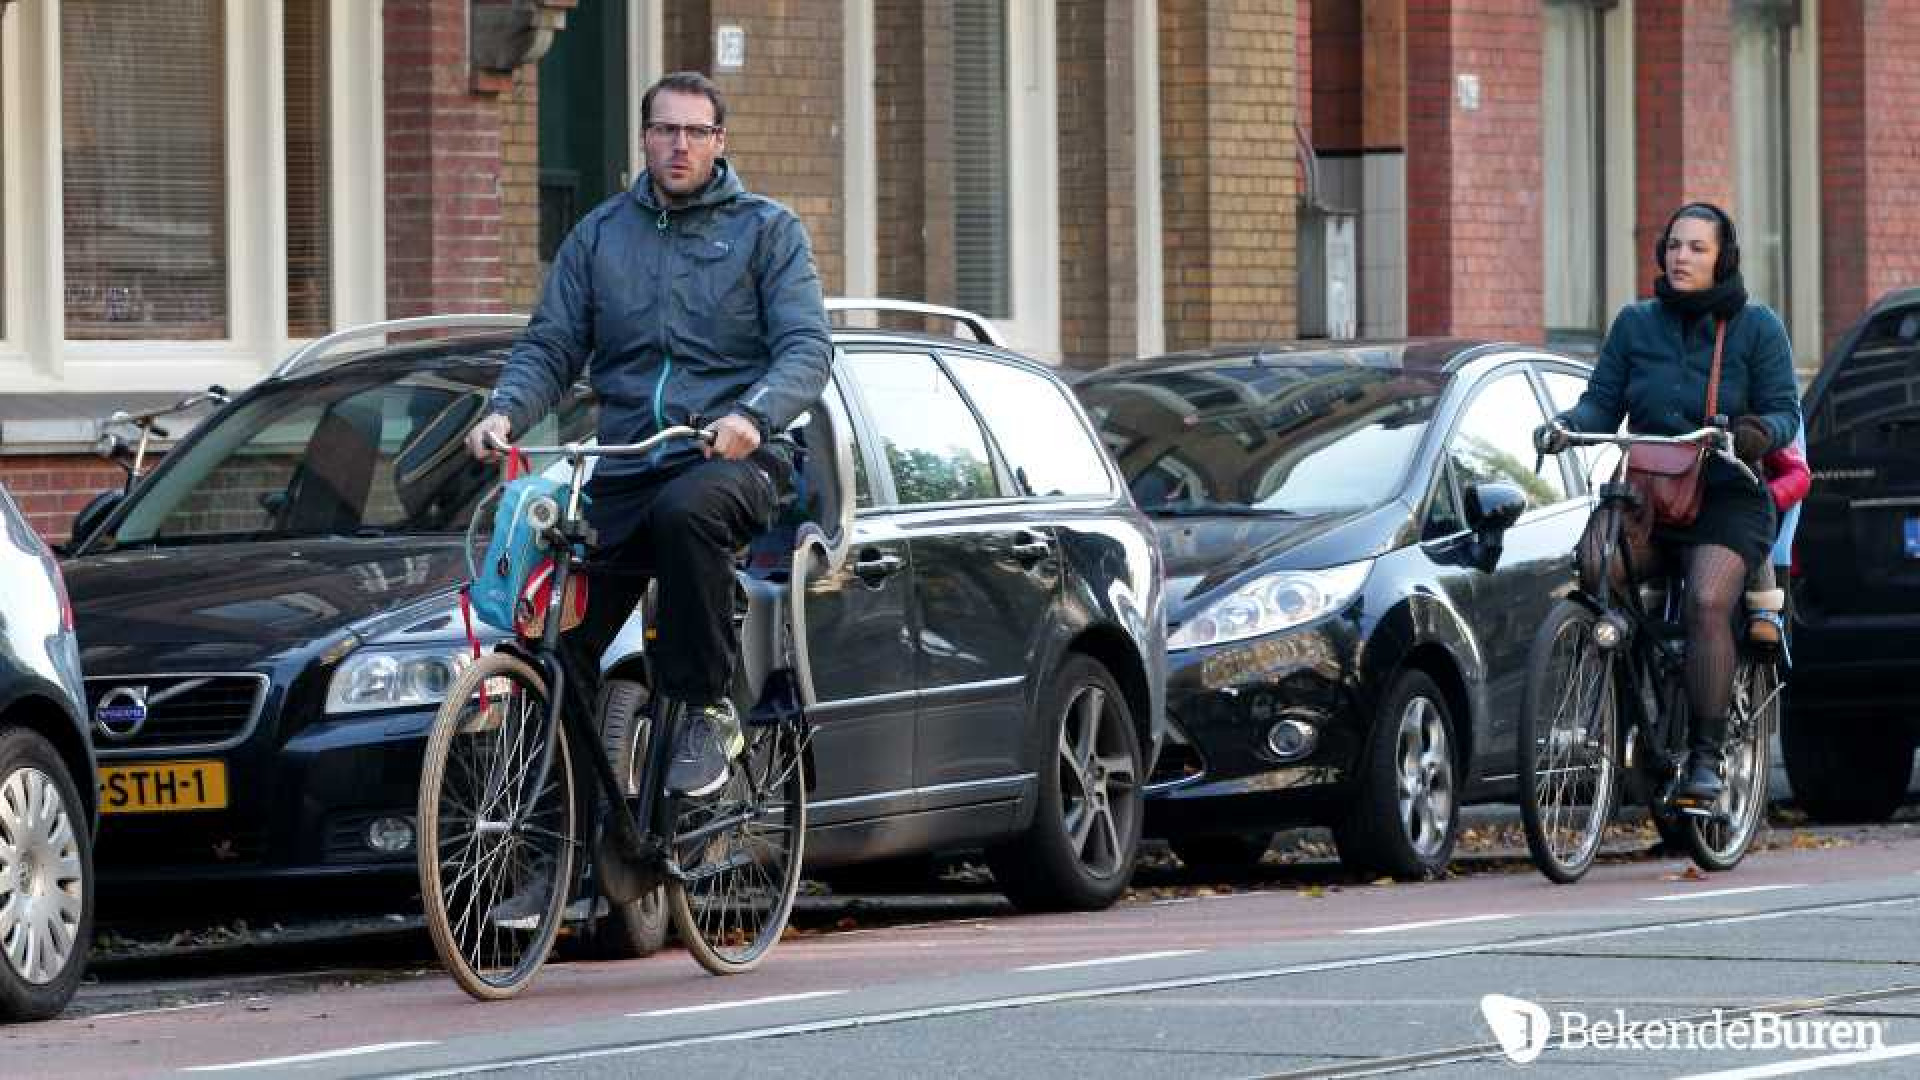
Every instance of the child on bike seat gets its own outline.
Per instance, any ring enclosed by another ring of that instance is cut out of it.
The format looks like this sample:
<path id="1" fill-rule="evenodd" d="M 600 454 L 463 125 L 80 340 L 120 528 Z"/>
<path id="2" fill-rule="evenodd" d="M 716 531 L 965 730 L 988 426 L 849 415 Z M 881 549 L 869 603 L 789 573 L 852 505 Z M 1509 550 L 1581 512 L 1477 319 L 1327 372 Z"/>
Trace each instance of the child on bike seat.
<path id="1" fill-rule="evenodd" d="M 1779 644 L 1784 638 L 1785 591 L 1777 584 L 1774 566 L 1790 564 L 1792 542 L 1799 515 L 1798 507 L 1810 489 L 1811 471 L 1804 453 L 1804 433 L 1803 429 L 1792 443 L 1766 455 L 1761 462 L 1761 472 L 1780 518 L 1777 542 L 1768 558 L 1759 561 L 1750 573 L 1746 586 L 1746 598 L 1749 615 L 1749 639 L 1760 644 Z"/>

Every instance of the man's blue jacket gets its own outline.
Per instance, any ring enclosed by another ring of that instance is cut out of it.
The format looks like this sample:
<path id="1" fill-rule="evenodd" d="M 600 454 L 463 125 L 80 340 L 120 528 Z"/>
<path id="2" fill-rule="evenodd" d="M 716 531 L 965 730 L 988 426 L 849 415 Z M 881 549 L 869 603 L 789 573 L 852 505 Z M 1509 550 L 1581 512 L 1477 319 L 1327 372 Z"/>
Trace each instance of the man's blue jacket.
<path id="1" fill-rule="evenodd" d="M 833 344 L 806 229 L 788 207 L 745 191 L 737 173 L 722 159 L 707 187 L 686 205 L 669 208 L 658 203 L 649 176 L 595 208 L 572 229 L 557 254 L 537 309 L 496 385 L 492 407 L 510 418 L 516 438 L 539 420 L 585 369 L 599 400 L 599 439 L 608 444 L 635 442 L 673 424 L 708 423 L 734 411 L 746 415 L 767 435 L 782 430 L 820 397 L 830 370 Z M 670 447 L 646 458 L 606 458 L 595 474 L 629 476 L 698 457 L 697 446 Z"/>

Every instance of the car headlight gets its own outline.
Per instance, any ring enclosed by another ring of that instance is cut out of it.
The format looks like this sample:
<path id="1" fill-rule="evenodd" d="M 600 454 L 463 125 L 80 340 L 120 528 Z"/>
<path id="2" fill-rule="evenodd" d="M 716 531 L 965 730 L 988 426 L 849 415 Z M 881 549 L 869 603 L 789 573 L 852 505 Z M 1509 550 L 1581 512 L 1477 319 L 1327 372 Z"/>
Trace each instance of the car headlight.
<path id="1" fill-rule="evenodd" d="M 1278 572 L 1255 579 L 1202 609 L 1169 637 L 1168 649 L 1183 649 L 1237 641 L 1295 627 L 1346 606 L 1364 584 L 1372 559 L 1319 570 Z"/>
<path id="2" fill-rule="evenodd" d="M 327 692 L 326 711 L 332 714 L 439 705 L 454 679 L 472 661 L 470 646 L 458 643 L 397 649 L 369 648 L 354 652 L 335 671 Z"/>

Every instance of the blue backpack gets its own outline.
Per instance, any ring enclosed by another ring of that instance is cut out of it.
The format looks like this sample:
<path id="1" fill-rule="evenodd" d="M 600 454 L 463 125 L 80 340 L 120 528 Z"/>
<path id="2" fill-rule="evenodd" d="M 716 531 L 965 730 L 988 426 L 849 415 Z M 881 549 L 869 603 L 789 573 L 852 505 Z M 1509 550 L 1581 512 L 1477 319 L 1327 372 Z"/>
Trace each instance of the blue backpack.
<path id="1" fill-rule="evenodd" d="M 568 484 L 536 475 L 527 475 L 505 482 L 493 513 L 493 531 L 484 557 L 478 565 L 470 565 L 471 579 L 469 590 L 473 610 L 481 620 L 501 630 L 517 631 L 543 605 L 529 595 L 530 585 L 546 579 L 540 571 L 551 559 L 542 542 L 542 531 L 557 522 Z M 474 547 L 467 545 L 470 559 Z"/>

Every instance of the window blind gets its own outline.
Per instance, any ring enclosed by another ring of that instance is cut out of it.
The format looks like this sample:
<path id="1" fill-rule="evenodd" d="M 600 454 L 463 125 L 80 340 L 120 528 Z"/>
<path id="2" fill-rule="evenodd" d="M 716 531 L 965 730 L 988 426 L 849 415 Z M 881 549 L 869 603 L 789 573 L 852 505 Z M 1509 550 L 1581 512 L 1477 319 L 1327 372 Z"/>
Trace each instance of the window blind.
<path id="1" fill-rule="evenodd" d="M 954 227 L 956 303 L 961 307 L 998 319 L 1011 316 L 1009 231 L 1007 22 L 1005 0 L 955 0 L 953 11 L 953 65 L 952 126 L 954 142 Z"/>
<path id="2" fill-rule="evenodd" d="M 328 21 L 329 0 L 285 0 L 283 24 L 285 72 L 287 308 L 289 338 L 309 338 L 323 335 L 332 329 L 331 188 Z"/>

